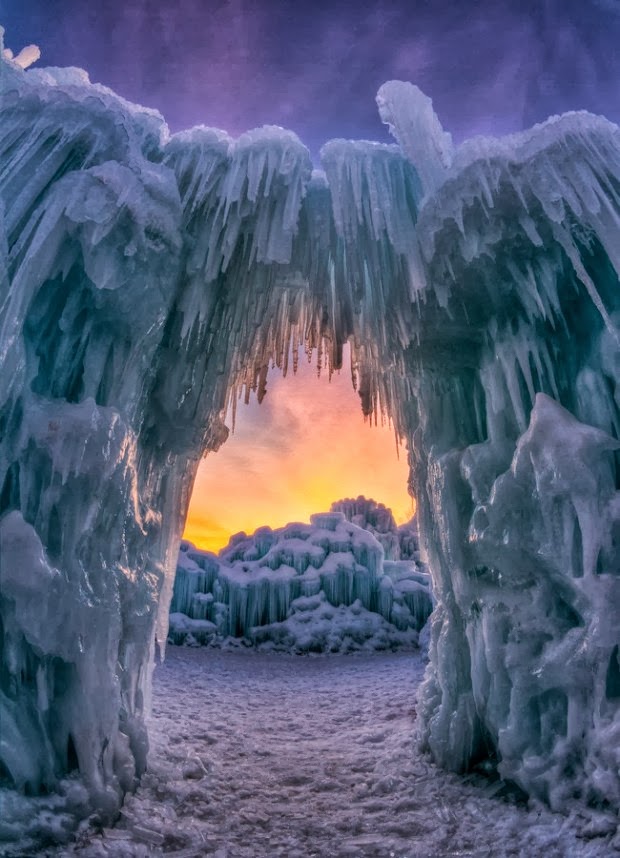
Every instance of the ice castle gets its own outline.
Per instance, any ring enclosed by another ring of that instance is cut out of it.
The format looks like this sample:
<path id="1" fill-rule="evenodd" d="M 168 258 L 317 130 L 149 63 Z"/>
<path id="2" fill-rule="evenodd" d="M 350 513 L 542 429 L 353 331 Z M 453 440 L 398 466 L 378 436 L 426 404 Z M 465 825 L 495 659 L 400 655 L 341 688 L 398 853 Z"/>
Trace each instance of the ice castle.
<path id="1" fill-rule="evenodd" d="M 341 366 L 343 344 L 351 342 L 352 372 L 366 414 L 386 411 L 405 440 L 435 597 L 429 667 L 421 692 L 418 741 L 444 766 L 462 772 L 483 760 L 526 792 L 561 808 L 574 800 L 620 806 L 620 129 L 603 118 L 573 112 L 506 139 L 476 138 L 455 148 L 425 96 L 412 84 L 393 81 L 382 86 L 376 101 L 397 143 L 330 141 L 322 150 L 322 171 L 313 171 L 308 151 L 293 133 L 269 126 L 233 138 L 204 126 L 171 136 L 158 113 L 128 103 L 75 68 L 25 70 L 6 57 L 0 67 L 0 650 L 0 771 L 16 791 L 54 791 L 75 768 L 86 792 L 79 811 L 112 815 L 145 769 L 148 743 L 144 723 L 155 647 L 164 648 L 178 547 L 198 461 L 227 438 L 223 415 L 242 390 L 261 397 L 270 363 L 286 368 L 289 352 L 302 345 L 332 370 Z"/>

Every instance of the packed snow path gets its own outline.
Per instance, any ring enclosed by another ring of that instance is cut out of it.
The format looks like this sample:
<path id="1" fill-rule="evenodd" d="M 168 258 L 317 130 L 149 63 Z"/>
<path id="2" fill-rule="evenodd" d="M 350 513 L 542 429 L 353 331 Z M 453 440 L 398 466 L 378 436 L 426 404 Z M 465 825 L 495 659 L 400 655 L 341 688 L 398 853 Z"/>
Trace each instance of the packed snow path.
<path id="1" fill-rule="evenodd" d="M 63 855 L 102 856 L 160 856 L 235 858 L 382 856 L 393 858 L 423 858 L 451 856 L 512 856 L 556 858 L 620 854 L 613 849 L 610 819 L 603 817 L 567 820 L 542 808 L 527 808 L 491 795 L 493 788 L 440 771 L 415 752 L 411 738 L 416 715 L 412 702 L 425 665 L 419 653 L 306 657 L 170 647 L 165 664 L 156 668 L 149 771 L 136 795 L 127 797 L 119 824 L 99 837 L 86 836 L 80 845 L 63 850 Z M 606 837 L 592 837 L 608 828 Z"/>

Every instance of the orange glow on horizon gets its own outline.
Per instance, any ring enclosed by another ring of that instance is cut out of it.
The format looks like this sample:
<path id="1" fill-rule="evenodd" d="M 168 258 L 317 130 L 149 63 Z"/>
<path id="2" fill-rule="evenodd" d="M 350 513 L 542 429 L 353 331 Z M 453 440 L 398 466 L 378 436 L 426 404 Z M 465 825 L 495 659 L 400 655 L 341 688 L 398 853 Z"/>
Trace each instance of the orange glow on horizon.
<path id="1" fill-rule="evenodd" d="M 219 451 L 208 455 L 199 468 L 190 505 L 184 537 L 199 547 L 217 552 L 228 543 L 230 536 L 242 530 L 248 533 L 265 524 L 277 529 L 292 521 L 309 521 L 310 514 L 328 510 L 333 501 L 362 494 L 391 508 L 398 524 L 403 523 L 413 516 L 415 503 L 407 492 L 408 471 L 406 451 L 402 446 L 397 457 L 394 431 L 391 426 L 370 426 L 363 418 L 357 393 L 353 390 L 348 372 L 318 378 L 316 368 L 301 359 L 298 372 L 283 378 L 277 370 L 270 371 L 266 396 L 261 405 L 254 399 L 246 406 L 238 404 L 235 431 Z"/>

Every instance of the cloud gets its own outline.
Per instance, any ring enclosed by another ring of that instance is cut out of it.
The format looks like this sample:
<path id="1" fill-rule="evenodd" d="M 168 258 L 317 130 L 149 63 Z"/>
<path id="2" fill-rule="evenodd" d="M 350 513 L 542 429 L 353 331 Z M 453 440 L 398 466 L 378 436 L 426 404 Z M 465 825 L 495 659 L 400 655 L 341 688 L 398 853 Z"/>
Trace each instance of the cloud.
<path id="1" fill-rule="evenodd" d="M 295 130 L 316 157 L 322 144 L 332 136 L 390 140 L 377 114 L 374 98 L 379 86 L 388 79 L 410 79 L 432 98 L 438 115 L 457 141 L 474 133 L 502 133 L 518 129 L 553 112 L 582 107 L 618 118 L 620 0 L 499 0 L 492 4 L 471 3 L 457 4 L 450 0 L 359 0 L 356 4 L 326 0 L 294 5 L 286 0 L 230 0 L 205 4 L 204 0 L 187 0 L 173 4 L 110 0 L 93 17 L 90 5 L 58 0 L 59 10 L 52 20 L 44 11 L 30 38 L 41 43 L 50 64 L 87 66 L 92 80 L 102 81 L 129 98 L 161 110 L 173 130 L 200 123 L 227 129 L 233 136 L 261 124 L 278 124 Z"/>

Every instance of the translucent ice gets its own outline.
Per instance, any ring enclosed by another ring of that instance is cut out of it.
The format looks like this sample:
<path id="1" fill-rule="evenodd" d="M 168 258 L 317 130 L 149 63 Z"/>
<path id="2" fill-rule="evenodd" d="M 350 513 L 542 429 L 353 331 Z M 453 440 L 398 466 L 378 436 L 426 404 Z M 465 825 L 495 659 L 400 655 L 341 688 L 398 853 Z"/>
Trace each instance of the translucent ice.
<path id="1" fill-rule="evenodd" d="M 427 721 L 428 743 L 442 743 L 442 754 L 452 754 L 450 730 L 442 720 L 456 699 L 471 693 L 472 727 L 479 725 L 479 735 L 469 734 L 472 754 L 477 741 L 490 741 L 497 755 L 500 773 L 561 808 L 576 796 L 592 799 L 598 789 L 600 798 L 617 803 L 620 796 L 610 774 L 616 752 L 601 753 L 602 735 L 608 740 L 618 732 L 616 687 L 620 593 L 620 558 L 617 541 L 620 509 L 613 458 L 620 442 L 600 430 L 580 423 L 551 398 L 540 392 L 532 409 L 529 428 L 519 439 L 510 466 L 496 478 L 472 510 L 467 541 L 450 566 L 455 603 L 465 620 L 466 651 L 471 661 L 471 692 L 437 651 L 442 702 L 437 708 L 436 678 L 428 676 L 421 700 L 433 713 Z M 454 456 L 449 480 L 443 490 L 471 483 L 486 445 L 475 445 Z M 453 635 L 458 627 L 435 619 L 445 636 Z"/>
<path id="2" fill-rule="evenodd" d="M 303 649 L 321 650 L 321 640 L 330 651 L 340 650 L 343 637 L 350 637 L 357 615 L 360 627 L 355 636 L 356 644 L 370 646 L 369 640 L 382 631 L 373 648 L 416 644 L 416 633 L 424 626 L 432 608 L 428 576 L 411 558 L 401 562 L 397 530 L 389 509 L 361 497 L 355 501 L 341 502 L 333 507 L 355 505 L 386 530 L 377 535 L 387 537 L 394 561 L 384 561 L 384 545 L 373 536 L 374 527 L 350 523 L 339 510 L 313 515 L 310 524 L 292 523 L 278 530 L 262 526 L 251 536 L 237 534 L 217 556 L 184 542 L 180 551 L 172 601 L 170 635 L 173 643 L 221 643 L 228 638 L 244 638 L 251 642 L 276 642 L 279 648 Z M 309 642 L 304 645 L 295 630 L 302 622 Z M 347 608 L 357 604 L 356 611 L 331 611 L 327 606 Z M 329 619 L 333 620 L 333 629 L 327 629 Z M 309 611 L 306 599 L 314 600 Z"/>

